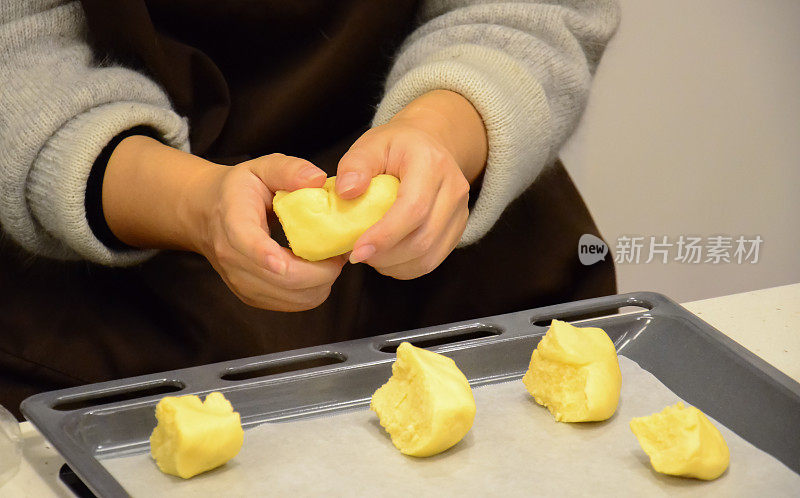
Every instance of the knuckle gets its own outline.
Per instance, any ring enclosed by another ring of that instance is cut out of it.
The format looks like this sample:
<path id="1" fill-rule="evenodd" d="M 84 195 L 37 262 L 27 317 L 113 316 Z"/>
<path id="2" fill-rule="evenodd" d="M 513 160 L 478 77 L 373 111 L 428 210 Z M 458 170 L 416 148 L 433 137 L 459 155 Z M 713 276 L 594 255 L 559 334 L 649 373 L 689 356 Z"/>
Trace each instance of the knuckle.
<path id="1" fill-rule="evenodd" d="M 319 306 L 326 301 L 329 296 L 331 291 L 330 287 L 325 286 L 315 290 L 312 294 L 308 303 L 311 307 L 309 309 L 318 307 Z"/>
<path id="2" fill-rule="evenodd" d="M 431 139 L 428 133 L 409 123 L 403 125 L 393 133 L 399 138 L 397 140 L 404 145 L 417 145 L 421 142 L 425 143 Z"/>
<path id="3" fill-rule="evenodd" d="M 281 307 L 280 311 L 293 312 L 297 312 L 306 311 L 310 308 L 303 304 L 290 302 L 281 303 Z"/>
<path id="4" fill-rule="evenodd" d="M 262 308 L 263 304 L 259 301 L 253 298 L 246 296 L 239 296 L 240 300 L 245 304 L 252 307 L 258 308 Z"/>
<path id="5" fill-rule="evenodd" d="M 311 162 L 305 159 L 300 158 L 296 157 L 288 157 L 288 165 L 298 170 L 302 169 L 309 166 L 315 166 Z"/>
<path id="6" fill-rule="evenodd" d="M 470 191 L 470 185 L 467 179 L 463 175 L 459 175 L 460 177 L 457 181 L 456 185 L 455 190 L 459 198 L 468 198 Z"/>
<path id="7" fill-rule="evenodd" d="M 341 160 L 342 168 L 345 169 L 352 169 L 360 164 L 365 155 L 364 146 L 362 143 L 361 145 L 350 148 L 343 156 Z"/>
<path id="8" fill-rule="evenodd" d="M 303 311 L 307 309 L 304 305 L 297 300 L 295 296 L 290 293 L 281 293 L 280 295 L 268 297 L 265 297 L 261 306 L 263 308 L 275 311 L 288 312 L 294 312 Z"/>
<path id="9" fill-rule="evenodd" d="M 307 288 L 308 284 L 300 279 L 295 278 L 295 279 L 288 278 L 284 280 L 281 286 L 284 289 L 288 291 L 301 291 L 306 288 Z"/>
<path id="10" fill-rule="evenodd" d="M 432 272 L 438 266 L 438 262 L 434 260 L 425 258 L 420 263 L 418 267 L 419 275 L 425 275 Z"/>
<path id="11" fill-rule="evenodd" d="M 469 208 L 465 205 L 461 211 L 459 219 L 462 226 L 466 226 L 467 223 L 469 219 Z"/>
<path id="12" fill-rule="evenodd" d="M 448 162 L 448 160 L 451 157 L 449 153 L 438 147 L 430 147 L 429 151 L 431 162 L 434 164 L 440 165 Z"/>
<path id="13" fill-rule="evenodd" d="M 327 298 L 327 294 L 322 294 L 316 289 L 308 289 L 306 290 L 297 292 L 293 297 L 293 305 L 299 310 L 309 310 L 317 307 Z"/>
<path id="14" fill-rule="evenodd" d="M 402 272 L 396 267 L 376 267 L 375 270 L 382 275 L 396 279 L 401 280 L 408 280 L 403 278 L 402 277 Z"/>
<path id="15" fill-rule="evenodd" d="M 229 205 L 230 205 L 235 197 L 236 192 L 240 183 L 241 169 L 235 169 L 226 174 L 222 181 L 219 192 L 219 202 L 222 210 Z"/>
<path id="16" fill-rule="evenodd" d="M 365 149 L 365 145 L 360 147 L 351 149 L 343 156 L 339 164 L 337 175 L 341 175 L 348 172 L 359 172 L 371 175 L 375 167 L 375 162 L 371 157 L 370 152 Z"/>
<path id="17" fill-rule="evenodd" d="M 224 267 L 229 267 L 233 266 L 234 261 L 230 252 L 226 249 L 222 249 L 221 251 L 216 254 L 216 258 L 219 263 Z"/>
<path id="18" fill-rule="evenodd" d="M 369 144 L 371 140 L 376 139 L 380 139 L 385 137 L 385 131 L 384 126 L 378 126 L 380 127 L 371 128 L 362 134 L 354 143 L 352 149 L 357 149 L 362 146 Z"/>
<path id="19" fill-rule="evenodd" d="M 301 275 L 295 265 L 288 265 L 286 272 L 281 281 L 281 287 L 287 290 L 294 291 L 301 290 L 309 286 L 308 285 L 307 279 Z"/>
<path id="20" fill-rule="evenodd" d="M 407 281 L 415 278 L 420 275 L 406 268 L 393 271 L 394 275 L 388 275 L 397 280 Z"/>
<path id="21" fill-rule="evenodd" d="M 240 191 L 241 185 L 248 178 L 252 175 L 252 171 L 249 167 L 237 166 L 231 169 L 225 176 L 223 187 L 223 191 L 224 199 L 229 202 L 235 200 Z"/>
<path id="22" fill-rule="evenodd" d="M 212 250 L 216 259 L 224 264 L 230 261 L 230 252 L 229 247 L 227 243 L 220 240 L 215 240 L 212 244 Z"/>
<path id="23" fill-rule="evenodd" d="M 372 234 L 371 239 L 372 243 L 375 247 L 378 252 L 383 251 L 389 249 L 395 245 L 395 239 L 393 235 L 387 231 L 380 231 Z"/>
<path id="24" fill-rule="evenodd" d="M 434 237 L 432 233 L 424 232 L 419 234 L 412 243 L 412 250 L 417 253 L 424 254 L 431 250 L 434 244 Z"/>
<path id="25" fill-rule="evenodd" d="M 222 221 L 223 227 L 230 237 L 235 238 L 239 235 L 240 231 L 238 227 L 239 225 L 237 222 L 237 217 L 229 212 L 222 214 Z"/>
<path id="26" fill-rule="evenodd" d="M 293 312 L 301 312 L 310 310 L 312 307 L 305 306 L 299 305 L 293 305 L 289 307 L 288 311 Z"/>
<path id="27" fill-rule="evenodd" d="M 276 311 L 287 312 L 297 312 L 304 311 L 307 309 L 302 306 L 295 303 L 284 301 L 279 301 L 270 307 L 270 308 Z"/>
<path id="28" fill-rule="evenodd" d="M 235 294 L 240 301 L 249 306 L 256 307 L 260 307 L 263 305 L 259 301 L 242 289 L 237 283 L 235 278 L 228 281 L 228 285 L 233 293 Z"/>
<path id="29" fill-rule="evenodd" d="M 425 218 L 428 212 L 429 207 L 428 203 L 424 197 L 417 195 L 410 199 L 408 203 L 408 209 L 410 218 L 415 222 L 419 223 Z"/>

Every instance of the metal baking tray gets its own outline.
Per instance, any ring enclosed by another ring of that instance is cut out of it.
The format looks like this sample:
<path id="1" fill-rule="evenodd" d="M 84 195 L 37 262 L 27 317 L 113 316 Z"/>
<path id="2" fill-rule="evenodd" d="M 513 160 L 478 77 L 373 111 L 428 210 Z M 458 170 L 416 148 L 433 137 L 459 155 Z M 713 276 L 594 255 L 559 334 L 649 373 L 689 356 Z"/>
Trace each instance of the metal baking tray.
<path id="1" fill-rule="evenodd" d="M 704 411 L 754 445 L 781 461 L 796 473 L 800 473 L 800 438 L 786 436 L 800 426 L 800 385 L 665 296 L 656 293 L 642 292 L 596 298 L 410 331 L 83 386 L 34 395 L 21 404 L 22 412 L 63 456 L 77 475 L 100 497 L 125 497 L 127 493 L 98 460 L 148 451 L 148 438 L 155 425 L 154 406 L 163 395 L 203 394 L 221 390 L 239 412 L 245 429 L 264 422 L 313 416 L 367 405 L 373 392 L 390 376 L 396 346 L 405 340 L 453 358 L 474 386 L 521 378 L 527 367 L 531 353 L 553 318 L 574 320 L 591 314 L 594 318 L 580 320 L 582 326 L 600 326 L 607 332 L 621 352 L 647 370 L 680 397 Z M 618 308 L 633 306 L 643 309 L 634 313 L 617 314 Z"/>

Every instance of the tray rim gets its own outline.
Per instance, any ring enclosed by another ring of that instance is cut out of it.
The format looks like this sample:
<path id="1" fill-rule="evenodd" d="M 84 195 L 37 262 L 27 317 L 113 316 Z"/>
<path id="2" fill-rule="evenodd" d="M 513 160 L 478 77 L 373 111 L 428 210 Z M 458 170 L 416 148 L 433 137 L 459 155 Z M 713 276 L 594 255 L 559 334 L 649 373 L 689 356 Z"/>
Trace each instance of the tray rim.
<path id="1" fill-rule="evenodd" d="M 53 405 L 104 395 L 135 391 L 145 385 L 182 384 L 183 388 L 167 395 L 204 394 L 214 390 L 234 388 L 243 382 L 248 386 L 272 384 L 321 375 L 333 374 L 337 371 L 360 366 L 393 362 L 396 354 L 379 351 L 382 344 L 401 340 L 453 335 L 465 329 L 498 326 L 492 322 L 511 322 L 521 327 L 511 330 L 505 326 L 502 335 L 430 347 L 433 351 L 444 353 L 472 348 L 521 336 L 543 335 L 547 328 L 534 323 L 551 317 L 564 319 L 623 306 L 639 306 L 647 309 L 636 313 L 646 317 L 656 315 L 689 322 L 708 339 L 718 342 L 733 354 L 746 362 L 790 394 L 800 399 L 800 384 L 671 299 L 660 293 L 644 291 L 611 295 L 535 308 L 504 314 L 311 347 L 232 360 L 40 393 L 25 399 L 20 406 L 22 413 L 65 459 L 77 476 L 98 496 L 121 497 L 129 496 L 122 486 L 105 468 L 93 453 L 88 454 L 76 441 L 56 431 L 67 418 L 128 406 L 153 403 L 166 394 L 160 394 L 68 411 L 54 410 Z M 344 355 L 344 362 L 297 371 L 281 373 L 250 381 L 225 381 L 220 378 L 223 373 L 232 369 L 297 358 L 315 354 Z M 604 317 L 587 319 L 601 321 Z"/>

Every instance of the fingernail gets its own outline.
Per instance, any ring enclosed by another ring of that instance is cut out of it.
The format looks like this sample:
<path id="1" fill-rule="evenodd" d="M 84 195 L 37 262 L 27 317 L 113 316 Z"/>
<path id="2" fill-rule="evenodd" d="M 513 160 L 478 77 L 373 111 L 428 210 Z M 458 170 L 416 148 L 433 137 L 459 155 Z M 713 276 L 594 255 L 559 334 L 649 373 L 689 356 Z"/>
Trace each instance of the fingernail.
<path id="1" fill-rule="evenodd" d="M 341 194 L 345 193 L 351 190 L 356 187 L 356 185 L 360 179 L 361 174 L 356 172 L 349 172 L 336 179 L 338 193 Z"/>
<path id="2" fill-rule="evenodd" d="M 349 259 L 351 263 L 358 263 L 368 259 L 375 254 L 376 250 L 373 245 L 368 244 L 359 247 L 351 252 Z"/>
<path id="3" fill-rule="evenodd" d="M 313 179 L 317 177 L 323 176 L 326 174 L 317 168 L 309 167 L 300 171 L 298 175 L 301 180 L 309 180 Z"/>
<path id="4" fill-rule="evenodd" d="M 273 255 L 268 255 L 266 259 L 267 261 L 267 267 L 273 272 L 280 275 L 285 275 L 287 267 L 286 263 L 284 260 Z"/>

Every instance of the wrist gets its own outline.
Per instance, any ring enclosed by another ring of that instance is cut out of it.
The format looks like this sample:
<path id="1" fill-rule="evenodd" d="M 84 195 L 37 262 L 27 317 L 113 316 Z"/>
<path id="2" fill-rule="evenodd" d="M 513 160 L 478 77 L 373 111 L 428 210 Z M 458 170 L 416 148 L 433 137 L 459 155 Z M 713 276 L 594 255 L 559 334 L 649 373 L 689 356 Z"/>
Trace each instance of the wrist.
<path id="1" fill-rule="evenodd" d="M 141 248 L 157 248 L 187 250 L 199 252 L 205 228 L 204 223 L 208 209 L 206 205 L 211 202 L 215 175 L 220 175 L 226 168 L 165 145 L 148 137 L 132 136 L 122 141 L 111 155 L 103 181 L 102 195 L 103 209 L 109 227 L 117 238 L 129 245 Z"/>
<path id="2" fill-rule="evenodd" d="M 176 206 L 176 222 L 179 227 L 178 231 L 182 244 L 182 249 L 202 254 L 208 254 L 211 242 L 210 230 L 215 208 L 218 204 L 220 186 L 225 173 L 229 171 L 230 167 L 202 160 L 204 164 L 195 164 L 191 171 L 187 171 L 186 180 L 177 195 Z"/>
<path id="3" fill-rule="evenodd" d="M 424 131 L 432 136 L 449 151 L 458 164 L 467 180 L 471 183 L 481 174 L 485 166 L 488 152 L 488 141 L 484 124 L 480 115 L 469 100 L 457 93 L 446 90 L 434 90 L 417 98 L 394 116 L 391 121 L 404 122 Z"/>

